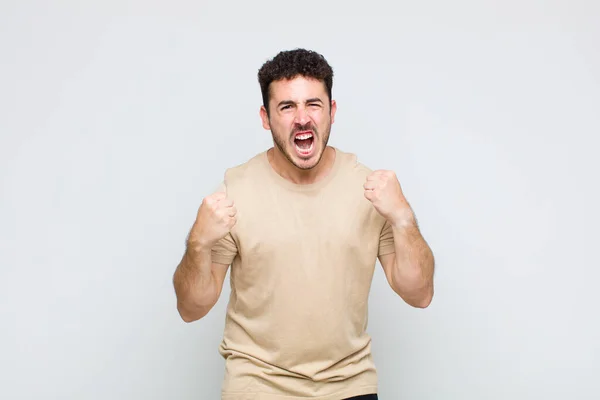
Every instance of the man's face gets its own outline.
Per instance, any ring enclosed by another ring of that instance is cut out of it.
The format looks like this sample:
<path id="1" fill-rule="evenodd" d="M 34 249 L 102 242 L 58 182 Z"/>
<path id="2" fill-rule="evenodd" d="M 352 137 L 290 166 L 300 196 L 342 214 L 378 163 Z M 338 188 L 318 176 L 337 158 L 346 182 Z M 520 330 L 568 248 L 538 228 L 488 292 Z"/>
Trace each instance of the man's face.
<path id="1" fill-rule="evenodd" d="M 272 82 L 270 86 L 270 99 L 269 106 L 270 114 L 268 118 L 265 108 L 261 107 L 261 116 L 264 128 L 271 131 L 276 146 L 289 161 L 298 168 L 304 170 L 314 168 L 319 162 L 327 145 L 336 109 L 336 101 L 329 101 L 324 83 L 318 80 L 300 76 L 293 79 L 276 81 Z"/>

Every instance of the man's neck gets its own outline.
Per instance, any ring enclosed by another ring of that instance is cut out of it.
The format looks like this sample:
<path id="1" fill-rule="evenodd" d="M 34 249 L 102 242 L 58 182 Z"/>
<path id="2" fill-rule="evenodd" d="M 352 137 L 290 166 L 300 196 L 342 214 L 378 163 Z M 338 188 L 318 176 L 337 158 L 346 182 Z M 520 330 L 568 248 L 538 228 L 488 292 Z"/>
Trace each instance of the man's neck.
<path id="1" fill-rule="evenodd" d="M 274 171 L 284 178 L 293 183 L 298 184 L 312 184 L 319 181 L 329 174 L 334 164 L 336 155 L 333 147 L 327 146 L 320 161 L 314 168 L 307 170 L 303 170 L 298 168 L 294 165 L 281 153 L 277 147 L 274 147 L 268 150 L 267 155 L 270 164 Z"/>

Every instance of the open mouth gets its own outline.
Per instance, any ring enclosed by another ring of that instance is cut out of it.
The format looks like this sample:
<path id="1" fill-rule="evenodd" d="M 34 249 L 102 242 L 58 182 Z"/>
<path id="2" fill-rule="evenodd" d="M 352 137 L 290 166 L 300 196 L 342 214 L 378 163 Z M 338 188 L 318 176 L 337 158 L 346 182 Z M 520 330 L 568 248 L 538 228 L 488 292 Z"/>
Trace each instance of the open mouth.
<path id="1" fill-rule="evenodd" d="M 294 141 L 297 152 L 302 155 L 307 155 L 311 153 L 313 149 L 314 145 L 314 137 L 312 131 L 307 131 L 303 132 L 300 132 L 295 135 Z"/>

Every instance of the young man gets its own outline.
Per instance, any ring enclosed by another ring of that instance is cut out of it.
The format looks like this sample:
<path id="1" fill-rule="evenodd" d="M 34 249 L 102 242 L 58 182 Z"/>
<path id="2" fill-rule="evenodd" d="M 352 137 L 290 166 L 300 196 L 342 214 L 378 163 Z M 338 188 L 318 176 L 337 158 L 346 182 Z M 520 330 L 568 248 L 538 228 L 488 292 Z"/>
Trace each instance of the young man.
<path id="1" fill-rule="evenodd" d="M 376 263 L 379 259 L 391 288 L 412 307 L 426 308 L 432 300 L 434 260 L 431 250 L 419 232 L 415 217 L 393 171 L 373 171 L 358 162 L 356 156 L 327 145 L 336 110 L 336 103 L 332 98 L 333 71 L 325 59 L 315 52 L 297 49 L 282 52 L 262 66 L 258 74 L 263 100 L 260 112 L 263 127 L 272 133 L 275 146 L 226 171 L 222 188 L 203 200 L 188 238 L 186 251 L 174 275 L 178 311 L 185 322 L 195 321 L 206 315 L 219 298 L 228 267 L 232 266 L 230 275 L 231 291 L 227 311 L 225 332 L 219 350 L 227 362 L 221 400 L 377 399 L 377 375 L 371 352 L 371 340 L 366 331 L 369 292 Z"/>

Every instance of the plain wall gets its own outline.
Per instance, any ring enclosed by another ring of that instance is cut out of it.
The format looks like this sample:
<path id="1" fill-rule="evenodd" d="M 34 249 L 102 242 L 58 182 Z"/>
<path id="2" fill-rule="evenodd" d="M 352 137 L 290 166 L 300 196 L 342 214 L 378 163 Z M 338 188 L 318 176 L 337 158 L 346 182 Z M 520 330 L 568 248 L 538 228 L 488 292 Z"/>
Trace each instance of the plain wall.
<path id="1" fill-rule="evenodd" d="M 188 325 L 178 317 L 171 280 L 200 201 L 219 184 L 226 168 L 242 163 L 272 144 L 270 133 L 262 129 L 258 115 L 261 99 L 256 74 L 261 64 L 284 48 L 307 47 L 323 53 L 335 69 L 334 96 L 339 105 L 330 144 L 355 153 L 366 166 L 395 170 L 436 257 L 435 297 L 429 309 L 413 309 L 392 292 L 379 266 L 372 286 L 369 326 L 379 373 L 381 400 L 424 399 L 600 399 L 600 353 L 598 236 L 600 101 L 600 7 L 598 1 L 455 1 L 363 3 L 325 2 L 232 2 L 152 1 L 55 2 L 7 0 L 0 3 L 0 399 L 218 399 L 224 364 L 217 352 L 229 290 L 228 283 L 218 304 L 205 319 Z"/>

